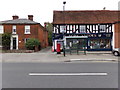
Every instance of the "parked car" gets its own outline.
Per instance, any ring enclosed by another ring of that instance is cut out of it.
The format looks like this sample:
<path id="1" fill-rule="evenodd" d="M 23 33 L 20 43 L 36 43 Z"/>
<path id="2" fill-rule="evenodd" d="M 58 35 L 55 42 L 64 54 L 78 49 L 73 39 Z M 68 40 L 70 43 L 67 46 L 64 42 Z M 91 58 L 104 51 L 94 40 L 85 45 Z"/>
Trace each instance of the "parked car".
<path id="1" fill-rule="evenodd" d="M 120 56 L 120 48 L 115 48 L 117 49 L 113 49 L 112 53 L 114 54 L 112 55 L 119 56 Z"/>

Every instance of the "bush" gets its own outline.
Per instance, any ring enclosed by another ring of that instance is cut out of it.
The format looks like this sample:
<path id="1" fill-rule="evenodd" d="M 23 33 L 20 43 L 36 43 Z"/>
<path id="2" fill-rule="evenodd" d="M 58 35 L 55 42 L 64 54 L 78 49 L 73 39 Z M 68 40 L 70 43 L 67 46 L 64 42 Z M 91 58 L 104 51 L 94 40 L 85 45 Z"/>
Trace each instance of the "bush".
<path id="1" fill-rule="evenodd" d="M 30 50 L 35 50 L 35 47 L 39 48 L 37 47 L 40 46 L 40 43 L 38 39 L 30 38 L 32 39 L 30 39 L 26 42 L 25 47 Z"/>
<path id="2" fill-rule="evenodd" d="M 5 33 L 3 34 L 2 35 L 2 45 L 4 50 L 9 50 L 10 48 L 11 38 L 11 34 L 9 33 Z"/>

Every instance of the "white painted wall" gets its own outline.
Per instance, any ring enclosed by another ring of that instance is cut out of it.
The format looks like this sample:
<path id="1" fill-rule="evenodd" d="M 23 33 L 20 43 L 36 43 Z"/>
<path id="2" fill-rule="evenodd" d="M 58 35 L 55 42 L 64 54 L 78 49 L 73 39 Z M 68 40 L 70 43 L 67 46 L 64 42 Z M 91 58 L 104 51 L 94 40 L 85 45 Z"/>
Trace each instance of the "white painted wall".
<path id="1" fill-rule="evenodd" d="M 112 49 L 115 49 L 115 33 L 114 29 L 115 31 L 114 27 L 114 23 L 112 26 L 113 37 L 112 35 L 112 44 L 111 42 L 112 46 Z"/>
<path id="2" fill-rule="evenodd" d="M 18 35 L 12 35 L 11 38 L 11 44 L 10 49 L 13 50 L 13 37 L 16 37 L 16 50 L 18 50 Z"/>

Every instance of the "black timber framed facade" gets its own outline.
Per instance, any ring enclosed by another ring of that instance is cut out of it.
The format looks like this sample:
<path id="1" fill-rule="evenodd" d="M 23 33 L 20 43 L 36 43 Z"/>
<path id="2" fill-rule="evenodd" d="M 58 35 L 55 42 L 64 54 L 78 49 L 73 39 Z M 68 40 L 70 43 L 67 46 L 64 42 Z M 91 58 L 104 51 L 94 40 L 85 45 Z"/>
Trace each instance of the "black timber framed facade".
<path id="1" fill-rule="evenodd" d="M 117 21 L 118 18 L 117 15 L 118 14 L 117 11 L 110 11 L 103 10 L 99 11 L 54 11 L 53 24 L 53 46 L 55 50 L 56 48 L 54 41 L 57 40 L 62 40 L 65 38 L 63 37 L 72 36 L 87 36 L 88 38 L 87 37 L 86 49 L 89 51 L 110 51 L 112 50 L 113 42 L 114 29 L 115 21 Z M 66 47 L 68 46 L 67 43 L 68 42 L 64 42 Z M 108 15 L 110 16 L 107 16 Z"/>

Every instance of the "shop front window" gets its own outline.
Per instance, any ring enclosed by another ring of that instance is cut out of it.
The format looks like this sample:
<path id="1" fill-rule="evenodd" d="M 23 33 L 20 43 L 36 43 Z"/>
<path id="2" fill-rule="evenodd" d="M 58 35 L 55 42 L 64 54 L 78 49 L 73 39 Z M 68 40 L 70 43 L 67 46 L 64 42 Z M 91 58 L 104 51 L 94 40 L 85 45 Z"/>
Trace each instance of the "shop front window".
<path id="1" fill-rule="evenodd" d="M 89 43 L 90 49 L 110 49 L 111 48 L 110 44 L 111 46 L 110 41 L 110 39 L 93 39 L 95 40 L 90 40 Z"/>
<path id="2" fill-rule="evenodd" d="M 85 39 L 67 39 L 66 42 L 66 49 L 71 49 L 69 48 L 74 49 L 82 49 L 87 48 L 87 44 Z"/>

